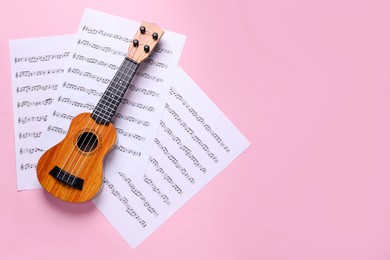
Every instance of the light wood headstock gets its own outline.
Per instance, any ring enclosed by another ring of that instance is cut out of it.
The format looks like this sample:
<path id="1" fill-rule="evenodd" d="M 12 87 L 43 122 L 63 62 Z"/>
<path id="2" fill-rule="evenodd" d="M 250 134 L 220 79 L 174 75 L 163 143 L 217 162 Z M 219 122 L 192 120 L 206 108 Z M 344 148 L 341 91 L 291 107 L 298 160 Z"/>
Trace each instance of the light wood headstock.
<path id="1" fill-rule="evenodd" d="M 151 53 L 157 44 L 164 33 L 165 32 L 156 25 L 156 24 L 143 21 L 140 26 L 135 35 L 133 40 L 128 49 L 128 57 L 138 63 L 140 63 L 149 57 Z"/>

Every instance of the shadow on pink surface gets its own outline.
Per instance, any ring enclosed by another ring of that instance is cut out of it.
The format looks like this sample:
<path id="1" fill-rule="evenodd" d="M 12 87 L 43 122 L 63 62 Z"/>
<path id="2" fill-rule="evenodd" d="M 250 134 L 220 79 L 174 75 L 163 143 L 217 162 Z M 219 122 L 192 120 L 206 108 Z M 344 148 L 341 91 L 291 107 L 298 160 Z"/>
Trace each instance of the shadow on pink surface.
<path id="1" fill-rule="evenodd" d="M 59 211 L 64 214 L 76 215 L 81 214 L 79 215 L 84 215 L 89 214 L 96 210 L 98 210 L 91 201 L 83 203 L 71 203 L 63 201 L 57 198 L 56 198 L 47 192 L 42 189 L 40 193 L 42 194 L 42 196 L 46 203 L 56 210 Z"/>

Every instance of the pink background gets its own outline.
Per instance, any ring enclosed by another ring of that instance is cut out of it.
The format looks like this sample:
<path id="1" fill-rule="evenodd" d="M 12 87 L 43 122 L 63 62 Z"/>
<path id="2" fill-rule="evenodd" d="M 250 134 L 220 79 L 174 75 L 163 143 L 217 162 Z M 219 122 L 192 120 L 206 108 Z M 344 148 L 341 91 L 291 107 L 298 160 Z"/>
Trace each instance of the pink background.
<path id="1" fill-rule="evenodd" d="M 182 1 L 178 0 L 122 1 L 89 1 L 69 0 L 60 2 L 49 0 L 24 1 L 13 0 L 2 3 L 0 11 L 0 63 L 1 95 L 0 161 L 1 169 L 0 194 L 0 259 L 272 259 L 352 259 L 390 259 L 390 5 L 390 1 L 324 0 L 292 0 Z M 12 112 L 12 98 L 8 41 L 12 39 L 75 33 L 85 6 L 132 19 L 155 21 L 164 28 L 188 35 L 180 64 L 247 137 L 253 146 L 240 157 L 135 250 L 131 249 L 93 204 L 69 205 L 50 198 L 40 190 L 16 192 Z"/>

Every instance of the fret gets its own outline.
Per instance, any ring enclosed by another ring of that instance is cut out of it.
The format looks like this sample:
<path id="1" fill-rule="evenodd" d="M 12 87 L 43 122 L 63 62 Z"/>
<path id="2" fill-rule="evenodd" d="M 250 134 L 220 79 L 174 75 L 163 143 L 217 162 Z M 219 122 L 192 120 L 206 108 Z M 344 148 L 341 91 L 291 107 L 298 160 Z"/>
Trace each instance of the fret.
<path id="1" fill-rule="evenodd" d="M 123 87 L 124 82 L 127 82 L 127 80 L 121 79 L 117 81 L 114 79 L 113 78 L 111 85 L 112 89 L 117 91 L 118 92 L 122 93 L 123 92 L 127 90 L 127 89 L 124 85 Z"/>
<path id="2" fill-rule="evenodd" d="M 123 89 L 122 88 L 123 81 L 126 81 L 127 79 L 126 75 L 119 71 L 116 73 L 121 74 L 125 75 L 124 76 L 123 78 L 121 77 L 116 76 L 118 75 L 114 76 L 114 78 L 112 80 L 113 83 L 117 84 L 120 88 L 121 91 L 125 90 Z"/>
<path id="3" fill-rule="evenodd" d="M 115 98 L 120 98 L 120 95 L 118 95 L 112 92 L 110 92 L 109 95 L 110 97 L 114 99 Z M 109 93 L 109 90 L 107 90 L 108 91 Z"/>
<path id="4" fill-rule="evenodd" d="M 119 98 L 115 99 L 114 99 L 110 96 L 108 96 L 106 97 L 110 100 L 105 100 L 106 103 L 112 104 L 116 104 L 117 102 L 121 103 L 120 102 Z"/>
<path id="5" fill-rule="evenodd" d="M 139 64 L 132 60 L 127 57 L 123 61 L 121 65 L 111 81 L 109 85 L 99 101 L 97 105 L 92 113 L 91 117 L 99 124 L 108 124 L 112 119 L 122 99 L 126 92 L 135 73 L 138 68 Z"/>
<path id="6" fill-rule="evenodd" d="M 101 100 L 101 102 L 103 106 L 104 110 L 110 109 L 111 111 L 115 111 L 115 107 L 116 108 L 114 103 L 111 103 L 105 100 Z"/>
<path id="7" fill-rule="evenodd" d="M 114 94 L 119 97 L 123 95 L 124 91 L 122 90 L 115 89 L 114 86 L 115 88 L 117 84 L 113 83 L 107 88 L 107 94 Z"/>
<path id="8" fill-rule="evenodd" d="M 126 69 L 124 72 L 118 71 L 118 74 L 124 75 L 126 79 L 127 73 L 131 73 L 131 71 L 127 72 Z M 120 80 L 121 80 L 121 79 L 120 78 Z"/>
<path id="9" fill-rule="evenodd" d="M 99 121 L 102 120 L 108 120 L 109 122 L 110 118 L 105 114 L 100 113 L 102 112 L 96 111 L 95 110 L 95 114 L 98 114 L 96 115 L 99 119 Z"/>
<path id="10" fill-rule="evenodd" d="M 107 97 L 111 98 L 112 99 L 117 99 L 122 97 L 126 91 L 117 91 L 111 87 L 107 89 Z"/>
<path id="11" fill-rule="evenodd" d="M 97 110 L 98 110 L 102 113 L 104 113 L 108 115 L 113 115 L 116 111 L 117 106 L 118 108 L 118 104 L 111 103 L 105 100 L 101 100 L 101 105 L 103 106 L 99 106 Z"/>
<path id="12" fill-rule="evenodd" d="M 97 110 L 92 114 L 92 118 L 96 120 L 95 121 L 99 124 L 106 124 L 103 122 L 110 122 L 111 119 L 110 115 L 109 115 L 104 111 Z"/>
<path id="13" fill-rule="evenodd" d="M 111 86 L 110 85 L 108 89 L 107 87 L 107 92 L 108 90 L 109 94 L 113 94 L 118 97 L 120 97 L 123 93 L 123 91 L 118 91 L 120 90 L 115 89 Z M 115 84 L 114 82 L 113 85 Z"/>

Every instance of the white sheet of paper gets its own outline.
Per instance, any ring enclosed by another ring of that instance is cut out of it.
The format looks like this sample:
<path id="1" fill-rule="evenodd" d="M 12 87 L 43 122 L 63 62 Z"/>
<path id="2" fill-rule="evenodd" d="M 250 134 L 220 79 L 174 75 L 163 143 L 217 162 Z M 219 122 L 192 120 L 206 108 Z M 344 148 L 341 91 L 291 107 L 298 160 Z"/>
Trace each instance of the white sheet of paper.
<path id="1" fill-rule="evenodd" d="M 94 200 L 95 204 L 129 244 L 133 249 L 137 246 L 160 225 L 165 221 L 219 173 L 251 144 L 248 141 L 190 78 L 182 69 L 178 67 L 161 122 L 146 172 L 144 176 L 133 176 L 112 170 L 106 169 L 105 174 L 104 186 L 100 195 Z"/>
<path id="2" fill-rule="evenodd" d="M 43 149 L 38 148 L 39 140 L 42 138 L 41 133 L 48 118 L 51 105 L 56 92 L 59 86 L 59 79 L 65 70 L 65 60 L 70 58 L 69 48 L 74 35 L 59 36 L 28 39 L 12 40 L 9 42 L 10 46 L 11 70 L 13 96 L 14 126 L 16 157 L 17 189 L 21 190 L 37 188 L 41 187 L 36 177 L 36 165 L 38 160 L 43 153 Z"/>
<path id="3" fill-rule="evenodd" d="M 105 180 L 101 194 L 93 201 L 97 206 L 133 249 L 174 213 L 249 146 L 249 142 L 245 138 L 190 78 L 181 68 L 175 70 L 173 86 L 169 91 L 167 103 L 164 107 L 164 112 L 154 144 L 148 166 L 144 176 L 128 174 L 109 169 L 109 164 L 105 170 Z M 35 169 L 28 167 L 27 163 L 35 165 L 41 152 L 29 152 L 34 150 L 23 150 L 22 156 L 18 156 L 18 148 L 29 147 L 36 147 L 38 137 L 24 138 L 19 139 L 28 142 L 19 147 L 20 143 L 18 137 L 20 132 L 40 132 L 42 128 L 42 117 L 39 121 L 37 116 L 47 115 L 47 106 L 33 106 L 35 110 L 17 109 L 17 104 L 27 104 L 22 101 L 36 102 L 52 98 L 56 95 L 49 87 L 39 87 L 47 84 L 56 85 L 60 79 L 59 74 L 39 76 L 46 78 L 44 83 L 37 82 L 36 88 L 32 88 L 39 77 L 35 75 L 20 81 L 22 72 L 51 71 L 63 68 L 68 51 L 68 47 L 61 44 L 72 36 L 58 36 L 39 39 L 28 39 L 11 41 L 11 61 L 12 65 L 15 111 L 14 115 L 15 127 L 15 137 L 17 148 L 17 158 L 22 158 L 25 165 L 33 174 L 27 175 L 27 169 L 18 174 L 18 188 L 29 189 L 40 187 L 36 179 Z M 57 54 L 52 58 L 45 58 L 52 54 Z M 19 118 L 24 122 L 19 124 Z M 29 156 L 24 160 L 23 155 Z M 29 45 L 31 50 L 27 51 Z"/>
<path id="4" fill-rule="evenodd" d="M 44 149 L 50 148 L 64 138 L 72 118 L 82 112 L 91 112 L 105 90 L 126 55 L 133 36 L 139 27 L 140 23 L 117 17 L 87 8 L 82 18 L 79 29 L 74 41 L 67 68 L 64 74 L 63 81 L 59 86 L 59 96 L 54 99 L 53 104 L 54 111 L 50 115 L 42 134 L 43 140 L 40 147 Z M 105 164 L 114 169 L 134 175 L 143 176 L 145 171 L 161 117 L 163 112 L 173 75 L 177 66 L 186 37 L 166 30 L 157 47 L 148 60 L 141 64 L 135 77 L 121 104 L 113 121 L 117 131 L 117 144 L 106 159 Z"/>

